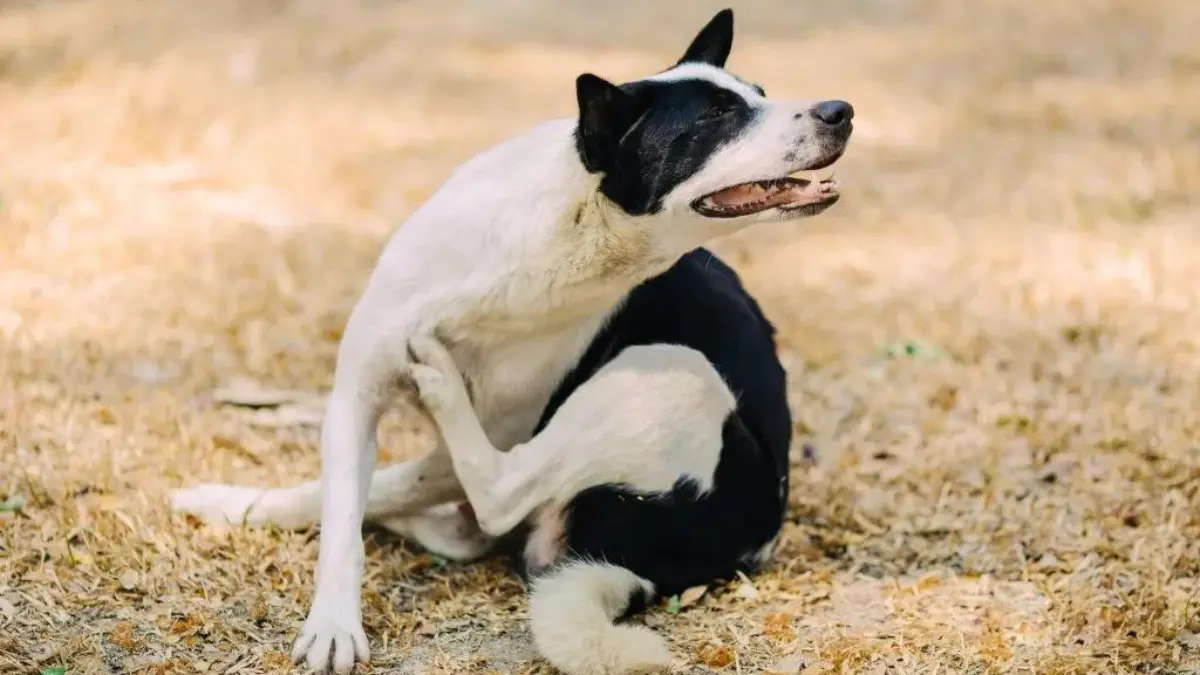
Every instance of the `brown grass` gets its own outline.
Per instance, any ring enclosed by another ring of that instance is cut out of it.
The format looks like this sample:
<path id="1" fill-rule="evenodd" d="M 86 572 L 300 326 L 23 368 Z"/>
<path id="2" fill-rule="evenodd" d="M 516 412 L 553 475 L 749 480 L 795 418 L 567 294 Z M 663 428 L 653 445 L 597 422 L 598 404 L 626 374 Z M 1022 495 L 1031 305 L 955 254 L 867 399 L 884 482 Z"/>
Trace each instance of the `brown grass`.
<path id="1" fill-rule="evenodd" d="M 747 585 L 739 579 L 675 613 L 657 609 L 643 619 L 671 636 L 684 672 L 925 673 L 1183 673 L 1200 671 L 1200 147 L 1200 8 L 1190 0 L 930 0 L 907 2 L 742 2 L 733 67 L 779 95 L 845 97 L 858 107 L 858 136 L 838 172 L 848 194 L 834 212 L 807 223 L 751 232 L 720 244 L 782 329 L 797 424 L 792 518 L 777 565 Z M 439 2 L 5 1 L 0 17 L 0 499 L 23 497 L 24 508 L 0 513 L 0 672 L 258 673 L 287 671 L 285 651 L 308 606 L 316 548 L 312 534 L 202 527 L 167 513 L 165 490 L 207 479 L 286 485 L 317 475 L 316 436 L 311 426 L 259 427 L 242 411 L 212 404 L 211 390 L 239 377 L 319 393 L 328 387 L 339 330 L 388 232 L 466 156 L 542 118 L 571 112 L 573 76 L 586 69 L 617 79 L 663 68 L 718 4 L 449 0 Z M 520 584 L 494 563 L 455 567 L 376 534 L 369 549 L 366 619 L 375 654 L 372 673 L 535 673 Z M 386 460 L 413 453 L 429 429 L 403 420 L 389 426 Z"/>

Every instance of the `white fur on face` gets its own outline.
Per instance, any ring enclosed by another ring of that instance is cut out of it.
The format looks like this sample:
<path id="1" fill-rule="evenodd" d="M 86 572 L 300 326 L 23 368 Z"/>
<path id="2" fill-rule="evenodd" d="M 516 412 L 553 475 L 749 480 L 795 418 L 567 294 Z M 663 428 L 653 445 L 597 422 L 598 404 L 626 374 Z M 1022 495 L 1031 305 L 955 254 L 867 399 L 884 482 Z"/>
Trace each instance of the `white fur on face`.
<path id="1" fill-rule="evenodd" d="M 645 78 L 647 81 L 664 82 L 675 82 L 687 80 L 703 80 L 735 93 L 752 103 L 767 100 L 750 85 L 725 70 L 711 65 L 699 63 L 684 63 L 661 73 Z"/>
<path id="2" fill-rule="evenodd" d="M 781 178 L 819 161 L 827 154 L 820 137 L 820 128 L 810 112 L 816 101 L 800 100 L 775 101 L 762 96 L 751 86 L 725 70 L 706 64 L 686 63 L 646 79 L 663 82 L 703 80 L 739 95 L 756 113 L 756 119 L 737 136 L 719 148 L 707 161 L 702 169 L 672 190 L 663 200 L 663 213 L 701 217 L 694 212 L 691 205 L 697 199 L 717 191 L 743 183 Z M 723 228 L 739 229 L 750 223 L 794 217 L 777 210 L 768 211 L 724 220 Z"/>

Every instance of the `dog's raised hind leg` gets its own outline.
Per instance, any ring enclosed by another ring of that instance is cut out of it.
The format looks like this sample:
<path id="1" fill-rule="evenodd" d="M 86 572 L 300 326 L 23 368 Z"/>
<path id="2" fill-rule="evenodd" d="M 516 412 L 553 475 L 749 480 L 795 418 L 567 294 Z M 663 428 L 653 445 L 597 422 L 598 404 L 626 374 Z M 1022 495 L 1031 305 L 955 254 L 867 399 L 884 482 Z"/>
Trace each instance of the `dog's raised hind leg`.
<path id="1" fill-rule="evenodd" d="M 451 355 L 437 340 L 430 336 L 412 339 L 409 345 L 411 360 L 408 371 L 426 408 L 434 419 L 451 458 L 458 478 L 476 515 L 480 529 L 489 536 L 498 537 L 511 530 L 546 499 L 535 478 L 554 479 L 535 471 L 515 471 L 514 465 L 530 454 L 519 445 L 508 453 L 499 451 L 488 438 L 473 407 L 460 372 Z"/>
<path id="2" fill-rule="evenodd" d="M 508 531 L 547 502 L 564 504 L 587 487 L 615 483 L 646 492 L 669 492 L 681 477 L 691 478 L 703 492 L 711 485 L 722 445 L 722 425 L 735 405 L 735 398 L 709 361 L 699 351 L 671 345 L 628 347 L 572 394 L 534 437 L 504 453 L 497 450 L 486 437 L 457 367 L 448 352 L 434 338 L 422 337 L 410 341 L 411 361 L 408 369 L 423 402 L 437 424 L 482 531 L 494 537 Z"/>
<path id="3" fill-rule="evenodd" d="M 466 499 L 443 443 L 438 448 L 420 457 L 376 470 L 371 478 L 364 518 L 415 542 L 430 552 L 455 560 L 468 560 L 478 557 L 490 547 L 490 540 L 480 532 L 476 521 L 462 513 L 454 503 Z M 173 510 L 190 515 L 208 523 L 254 526 L 272 525 L 287 529 L 303 529 L 319 524 L 321 510 L 320 481 L 309 481 L 292 487 L 266 488 L 243 485 L 209 483 L 172 491 L 169 499 Z"/>

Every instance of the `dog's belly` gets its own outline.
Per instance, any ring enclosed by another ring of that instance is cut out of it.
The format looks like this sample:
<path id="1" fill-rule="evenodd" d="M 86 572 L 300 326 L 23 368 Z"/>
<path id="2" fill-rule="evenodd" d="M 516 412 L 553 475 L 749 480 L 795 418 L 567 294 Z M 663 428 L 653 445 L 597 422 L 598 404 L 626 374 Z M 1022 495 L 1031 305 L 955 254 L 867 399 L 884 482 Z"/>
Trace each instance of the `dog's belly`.
<path id="1" fill-rule="evenodd" d="M 566 374 L 572 370 L 603 324 L 605 316 L 599 315 L 552 333 L 456 342 L 452 351 L 471 388 L 473 403 L 482 425 L 491 442 L 499 449 L 506 451 L 530 438 L 551 396 Z"/>

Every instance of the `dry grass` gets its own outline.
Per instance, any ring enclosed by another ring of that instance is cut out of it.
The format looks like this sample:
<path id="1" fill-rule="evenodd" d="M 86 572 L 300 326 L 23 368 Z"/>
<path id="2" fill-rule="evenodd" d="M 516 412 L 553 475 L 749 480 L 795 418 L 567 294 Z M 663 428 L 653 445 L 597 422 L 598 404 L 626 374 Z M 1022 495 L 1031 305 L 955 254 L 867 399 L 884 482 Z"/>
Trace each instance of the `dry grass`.
<path id="1" fill-rule="evenodd" d="M 792 516 L 778 563 L 746 589 L 737 581 L 675 614 L 659 609 L 644 618 L 671 636 L 685 671 L 859 673 L 1183 673 L 1200 671 L 1200 128 L 1200 9 L 1190 0 L 948 0 L 808 2 L 745 1 L 732 65 L 778 95 L 846 97 L 859 109 L 856 141 L 839 171 L 848 195 L 834 212 L 809 223 L 749 233 L 721 244 L 783 331 L 798 437 Z M 239 377 L 317 392 L 328 387 L 338 333 L 387 233 L 467 155 L 540 119 L 572 111 L 571 78 L 587 68 L 618 79 L 662 68 L 717 5 L 664 3 L 444 0 L 440 2 L 3 1 L 0 8 L 0 498 L 23 497 L 24 508 L 0 514 L 0 673 L 28 673 L 63 665 L 69 673 L 278 673 L 312 590 L 313 534 L 200 527 L 166 512 L 166 489 L 207 479 L 288 485 L 318 473 L 312 427 L 263 428 L 210 400 L 211 389 Z M 372 672 L 452 673 L 537 671 L 521 622 L 526 607 L 519 584 L 496 564 L 450 566 L 375 534 L 369 553 L 366 620 L 376 656 Z M 392 460 L 427 440 L 427 427 L 397 421 L 386 436 Z"/>

